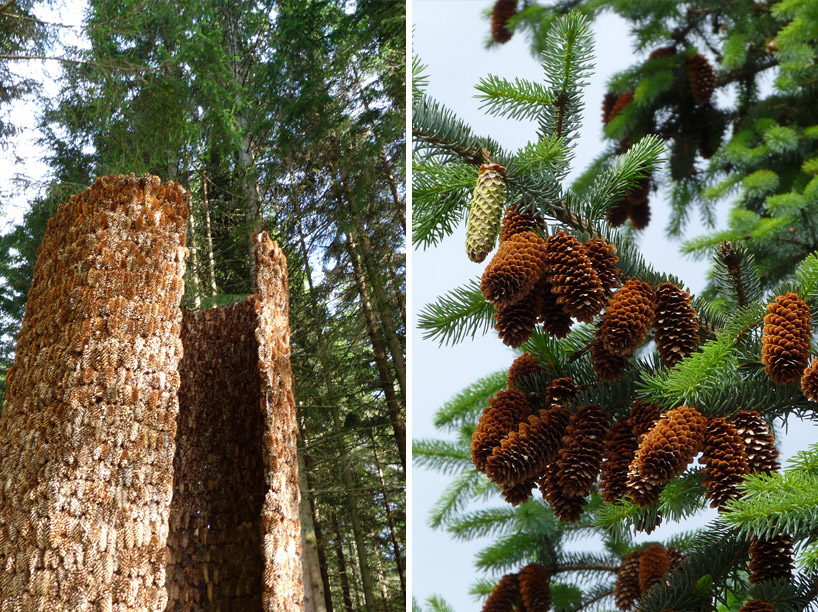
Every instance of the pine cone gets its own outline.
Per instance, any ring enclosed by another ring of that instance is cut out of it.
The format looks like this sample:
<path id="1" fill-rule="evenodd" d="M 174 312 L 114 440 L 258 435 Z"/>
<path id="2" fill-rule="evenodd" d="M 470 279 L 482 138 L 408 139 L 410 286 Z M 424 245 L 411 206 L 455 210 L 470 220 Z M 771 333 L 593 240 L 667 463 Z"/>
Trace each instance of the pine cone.
<path id="1" fill-rule="evenodd" d="M 562 407 L 553 408 L 541 410 L 538 415 L 529 417 L 528 421 L 521 423 L 516 431 L 511 431 L 492 452 L 486 461 L 486 473 L 490 479 L 503 488 L 507 488 L 539 476 L 555 458 L 570 414 Z"/>
<path id="2" fill-rule="evenodd" d="M 502 495 L 506 502 L 507 502 L 513 506 L 519 505 L 531 498 L 533 488 L 536 487 L 536 480 L 529 480 L 524 482 L 502 490 Z"/>
<path id="3" fill-rule="evenodd" d="M 617 96 L 616 100 L 609 114 L 608 119 L 608 123 L 612 120 L 621 112 L 632 102 L 633 98 L 633 92 L 627 92 Z"/>
<path id="4" fill-rule="evenodd" d="M 690 295 L 671 283 L 663 283 L 656 290 L 656 305 L 654 326 L 655 330 L 654 337 L 661 360 L 666 366 L 671 367 L 692 353 L 698 344 L 698 323 L 696 319 L 696 312 L 690 303 Z"/>
<path id="5" fill-rule="evenodd" d="M 653 59 L 661 57 L 671 57 L 675 55 L 675 51 L 674 47 L 661 47 L 656 49 L 649 55 L 649 59 Z"/>
<path id="6" fill-rule="evenodd" d="M 631 206 L 629 214 L 629 218 L 634 229 L 641 231 L 646 228 L 649 224 L 651 216 L 651 210 L 648 200 Z"/>
<path id="7" fill-rule="evenodd" d="M 625 556 L 618 570 L 614 590 L 614 595 L 617 608 L 625 612 L 631 609 L 634 603 L 642 593 L 639 581 L 639 569 L 642 550 L 635 550 Z"/>
<path id="8" fill-rule="evenodd" d="M 621 356 L 615 355 L 607 350 L 604 346 L 598 330 L 596 335 L 590 346 L 590 357 L 593 368 L 600 381 L 611 382 L 616 380 L 624 375 L 628 363 L 627 359 Z"/>
<path id="9" fill-rule="evenodd" d="M 633 461 L 628 471 L 627 490 L 627 494 L 635 504 L 643 508 L 651 506 L 657 502 L 665 484 L 659 485 L 647 482 L 641 474 L 634 470 Z M 656 525 L 646 526 L 640 529 L 650 533 Z"/>
<path id="10" fill-rule="evenodd" d="M 513 361 L 508 371 L 507 386 L 509 389 L 516 388 L 516 383 L 531 374 L 538 372 L 542 369 L 534 356 L 529 353 L 524 352 Z"/>
<path id="11" fill-rule="evenodd" d="M 778 451 L 775 445 L 775 438 L 769 431 L 766 424 L 757 411 L 740 411 L 733 416 L 732 423 L 744 444 L 749 473 L 769 473 L 776 472 L 781 468 L 778 459 Z"/>
<path id="12" fill-rule="evenodd" d="M 801 382 L 802 391 L 804 395 L 809 401 L 818 402 L 818 359 L 813 359 L 810 365 L 804 370 Z"/>
<path id="13" fill-rule="evenodd" d="M 604 451 L 600 479 L 600 489 L 602 497 L 606 502 L 615 503 L 627 494 L 628 469 L 638 446 L 632 430 L 631 419 L 614 423 L 609 430 Z"/>
<path id="14" fill-rule="evenodd" d="M 489 399 L 489 405 L 482 413 L 474 432 L 471 448 L 472 460 L 478 471 L 484 472 L 486 468 L 486 462 L 491 453 L 512 430 L 516 430 L 519 424 L 527 419 L 531 412 L 531 407 L 526 395 L 523 391 L 512 389 L 500 390 L 495 397 Z"/>
<path id="15" fill-rule="evenodd" d="M 542 275 L 547 257 L 546 242 L 541 238 L 532 232 L 525 232 L 512 236 L 501 244 L 494 256 L 484 271 L 481 283 L 481 290 L 486 300 L 493 303 L 496 308 L 501 309 L 516 303 L 526 296 L 533 288 Z"/>
<path id="16" fill-rule="evenodd" d="M 647 336 L 654 319 L 654 305 L 655 295 L 651 286 L 641 281 L 633 279 L 626 282 L 613 296 L 608 303 L 600 325 L 600 333 L 605 349 L 610 353 L 624 357 L 629 356 L 640 346 Z"/>
<path id="17" fill-rule="evenodd" d="M 630 213 L 631 205 L 627 198 L 623 198 L 612 206 L 606 213 L 606 218 L 612 227 L 620 227 L 626 220 Z"/>
<path id="18" fill-rule="evenodd" d="M 799 380 L 809 361 L 812 330 L 810 308 L 804 301 L 794 293 L 790 292 L 785 295 L 776 297 L 775 301 L 767 306 L 768 312 L 765 316 L 762 340 L 762 363 L 766 366 L 765 370 L 773 382 L 780 384 L 789 384 Z"/>
<path id="19" fill-rule="evenodd" d="M 680 567 L 685 557 L 684 553 L 680 550 L 674 547 L 670 547 L 667 549 L 670 560 L 670 570 L 672 571 Z"/>
<path id="20" fill-rule="evenodd" d="M 660 417 L 659 405 L 646 403 L 641 400 L 636 400 L 632 407 L 630 417 L 632 424 L 634 435 L 638 443 L 641 442 L 642 437 L 649 432 L 658 421 Z"/>
<path id="21" fill-rule="evenodd" d="M 601 283 L 604 294 L 606 301 L 611 295 L 618 282 L 619 271 L 616 265 L 619 259 L 614 253 L 616 247 L 602 238 L 589 239 L 585 244 L 586 254 L 590 261 Z"/>
<path id="22" fill-rule="evenodd" d="M 517 0 L 497 0 L 493 8 L 492 15 L 491 30 L 494 41 L 499 44 L 507 43 L 512 38 L 512 32 L 506 26 L 507 21 L 517 13 Z"/>
<path id="23" fill-rule="evenodd" d="M 667 550 L 661 544 L 654 544 L 643 549 L 639 565 L 639 578 L 640 588 L 643 593 L 647 592 L 652 586 L 661 582 L 663 578 L 670 570 L 670 557 Z"/>
<path id="24" fill-rule="evenodd" d="M 775 612 L 775 609 L 772 604 L 766 601 L 756 599 L 752 599 L 743 605 L 739 612 Z"/>
<path id="25" fill-rule="evenodd" d="M 504 167 L 497 164 L 484 164 L 480 168 L 470 208 L 466 236 L 466 248 L 469 259 L 477 263 L 484 261 L 489 252 L 493 249 L 500 225 L 504 201 L 505 188 Z"/>
<path id="26" fill-rule="evenodd" d="M 653 485 L 662 486 L 682 474 L 687 466 L 698 453 L 702 444 L 707 421 L 697 410 L 682 406 L 662 415 L 657 423 L 642 439 L 631 466 L 631 470 L 646 482 Z"/>
<path id="27" fill-rule="evenodd" d="M 557 296 L 553 293 L 551 285 L 548 282 L 545 274 L 534 290 L 539 291 L 542 297 L 542 303 L 538 321 L 543 324 L 544 331 L 557 338 L 564 338 L 568 333 L 573 323 L 570 315 L 566 313 L 562 306 L 557 301 Z"/>
<path id="28" fill-rule="evenodd" d="M 583 322 L 590 322 L 601 309 L 604 303 L 604 294 L 601 283 L 589 259 L 586 255 L 584 246 L 575 236 L 561 232 L 548 238 L 545 273 L 559 304 L 561 304 L 566 313 Z"/>
<path id="29" fill-rule="evenodd" d="M 500 233 L 500 242 L 503 242 L 513 235 L 524 232 L 539 229 L 543 230 L 546 224 L 542 216 L 532 209 L 526 209 L 526 205 L 522 202 L 518 203 L 507 208 L 504 216 Z"/>
<path id="30" fill-rule="evenodd" d="M 705 104 L 709 102 L 715 89 L 716 82 L 714 70 L 707 58 L 697 52 L 688 61 L 687 69 L 692 96 L 697 103 L 701 104 Z"/>
<path id="31" fill-rule="evenodd" d="M 603 125 L 607 125 L 610 120 L 610 116 L 616 102 L 617 98 L 617 94 L 611 92 L 607 92 L 603 98 L 602 111 L 602 117 Z"/>
<path id="32" fill-rule="evenodd" d="M 518 576 L 517 574 L 506 574 L 500 580 L 486 600 L 482 608 L 482 612 L 511 612 L 520 602 L 520 594 Z"/>
<path id="33" fill-rule="evenodd" d="M 498 332 L 498 336 L 504 345 L 514 348 L 519 348 L 531 337 L 536 326 L 538 315 L 541 309 L 542 294 L 536 290 L 532 290 L 524 297 L 515 303 L 495 311 L 494 318 L 496 322 L 494 329 Z"/>
<path id="34" fill-rule="evenodd" d="M 749 580 L 752 585 L 769 580 L 781 578 L 791 582 L 793 567 L 793 554 L 792 537 L 782 534 L 771 538 L 755 538 L 749 549 L 751 559 L 749 566 L 750 573 Z"/>
<path id="35" fill-rule="evenodd" d="M 541 565 L 534 563 L 530 563 L 521 569 L 518 576 L 519 586 L 523 604 L 523 609 L 527 612 L 548 612 L 552 602 L 549 575 Z"/>
<path id="36" fill-rule="evenodd" d="M 546 392 L 546 406 L 559 405 L 563 405 L 575 395 L 579 389 L 573 378 L 569 377 L 553 379 Z"/>
<path id="37" fill-rule="evenodd" d="M 628 192 L 626 199 L 631 207 L 648 202 L 651 188 L 651 178 L 650 176 L 640 179 L 637 187 Z"/>
<path id="38" fill-rule="evenodd" d="M 710 506 L 721 510 L 726 502 L 738 496 L 737 486 L 749 471 L 743 442 L 732 423 L 727 423 L 723 417 L 708 418 L 704 442 L 703 453 L 699 460 L 704 467 L 704 485 L 707 489 L 706 498 L 711 500 Z"/>
<path id="39" fill-rule="evenodd" d="M 583 512 L 582 508 L 589 502 L 582 496 L 571 495 L 562 490 L 559 484 L 557 471 L 558 467 L 555 463 L 547 467 L 546 475 L 539 480 L 540 489 L 544 498 L 551 507 L 554 514 L 560 521 L 567 522 L 574 522 L 578 520 Z"/>
<path id="40" fill-rule="evenodd" d="M 607 413 L 595 404 L 580 407 L 569 421 L 559 454 L 557 477 L 559 486 L 566 495 L 581 496 L 588 495 L 600 472 L 604 443 L 610 421 Z"/>

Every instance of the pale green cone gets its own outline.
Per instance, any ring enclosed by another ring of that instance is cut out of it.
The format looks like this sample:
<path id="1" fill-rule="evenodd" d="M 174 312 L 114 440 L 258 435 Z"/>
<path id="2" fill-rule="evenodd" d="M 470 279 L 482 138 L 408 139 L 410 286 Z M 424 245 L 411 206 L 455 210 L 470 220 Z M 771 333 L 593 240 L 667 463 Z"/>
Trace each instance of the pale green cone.
<path id="1" fill-rule="evenodd" d="M 485 164 L 480 167 L 471 205 L 469 215 L 466 238 L 466 248 L 469 259 L 477 263 L 484 261 L 489 252 L 493 249 L 499 232 L 504 208 L 504 199 L 505 185 L 504 176 L 505 168 L 497 164 Z"/>

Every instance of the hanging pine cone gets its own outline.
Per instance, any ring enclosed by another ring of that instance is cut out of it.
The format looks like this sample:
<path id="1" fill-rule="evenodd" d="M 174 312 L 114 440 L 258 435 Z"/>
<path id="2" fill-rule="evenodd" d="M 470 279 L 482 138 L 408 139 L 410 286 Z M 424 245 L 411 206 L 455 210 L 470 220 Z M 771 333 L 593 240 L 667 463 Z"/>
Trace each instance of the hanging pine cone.
<path id="1" fill-rule="evenodd" d="M 793 549 L 791 536 L 782 534 L 769 538 L 755 538 L 750 547 L 749 582 L 755 584 L 769 580 L 781 578 L 791 582 L 793 569 Z"/>
<path id="2" fill-rule="evenodd" d="M 651 216 L 651 211 L 649 201 L 645 200 L 646 201 L 633 205 L 630 209 L 629 218 L 634 229 L 641 231 L 646 228 L 649 224 Z"/>
<path id="3" fill-rule="evenodd" d="M 603 100 L 602 109 L 602 119 L 603 125 L 607 125 L 610 120 L 610 116 L 617 99 L 617 94 L 611 92 L 607 92 L 604 96 Z"/>
<path id="4" fill-rule="evenodd" d="M 710 506 L 721 510 L 726 502 L 737 497 L 738 493 L 737 485 L 742 482 L 744 475 L 749 472 L 744 445 L 734 426 L 721 417 L 708 418 L 704 440 L 703 451 L 699 461 L 704 467 L 704 485 L 706 489 L 706 498 L 712 501 Z"/>
<path id="5" fill-rule="evenodd" d="M 810 309 L 806 302 L 794 293 L 790 292 L 784 295 L 776 297 L 775 301 L 767 306 L 768 312 L 765 316 L 762 340 L 762 363 L 766 366 L 765 370 L 773 382 L 780 384 L 789 384 L 799 380 L 809 361 L 812 330 Z"/>
<path id="6" fill-rule="evenodd" d="M 818 359 L 813 359 L 810 365 L 804 370 L 801 382 L 802 391 L 804 395 L 809 401 L 818 402 Z"/>
<path id="7" fill-rule="evenodd" d="M 590 345 L 590 357 L 594 371 L 600 380 L 606 382 L 611 382 L 623 376 L 627 366 L 627 359 L 609 352 L 604 346 L 598 330 Z"/>
<path id="8" fill-rule="evenodd" d="M 674 547 L 668 547 L 667 551 L 670 561 L 670 570 L 672 571 L 680 567 L 685 557 L 684 553 L 680 550 Z"/>
<path id="9" fill-rule="evenodd" d="M 547 257 L 546 242 L 541 238 L 532 232 L 525 232 L 511 236 L 501 244 L 494 256 L 484 271 L 481 282 L 481 291 L 486 300 L 493 303 L 496 309 L 504 308 L 516 303 L 526 296 L 533 288 L 542 275 Z"/>
<path id="10" fill-rule="evenodd" d="M 529 417 L 528 421 L 521 423 L 516 431 L 511 431 L 492 452 L 486 461 L 486 473 L 491 480 L 503 488 L 507 488 L 539 476 L 555 458 L 570 415 L 562 406 L 546 410 L 541 410 L 539 415 Z"/>
<path id="11" fill-rule="evenodd" d="M 698 344 L 698 323 L 695 310 L 690 303 L 690 295 L 671 283 L 662 283 L 656 290 L 656 305 L 654 325 L 655 330 L 654 337 L 661 360 L 666 366 L 671 367 L 692 353 Z"/>
<path id="12" fill-rule="evenodd" d="M 632 430 L 631 419 L 614 423 L 608 431 L 600 477 L 600 490 L 603 500 L 610 503 L 615 503 L 627 494 L 628 469 L 638 446 Z"/>
<path id="13" fill-rule="evenodd" d="M 606 214 L 606 218 L 612 227 L 619 227 L 627 220 L 631 210 L 631 206 L 627 199 L 628 198 L 622 198 L 609 209 Z"/>
<path id="14" fill-rule="evenodd" d="M 700 450 L 706 426 L 706 418 L 693 408 L 682 406 L 662 415 L 657 423 L 642 439 L 631 466 L 631 470 L 648 483 L 662 487 L 681 474 Z"/>
<path id="15" fill-rule="evenodd" d="M 557 301 L 569 315 L 583 322 L 590 322 L 601 309 L 604 303 L 604 294 L 601 283 L 589 259 L 586 255 L 584 245 L 573 235 L 561 231 L 557 234 L 549 237 L 547 243 L 547 256 L 545 270 L 547 280 L 551 285 L 552 291 L 557 297 Z"/>
<path id="16" fill-rule="evenodd" d="M 513 361 L 508 371 L 507 382 L 507 387 L 511 389 L 516 387 L 517 382 L 522 380 L 531 374 L 538 372 L 542 369 L 534 356 L 529 353 L 524 352 Z"/>
<path id="17" fill-rule="evenodd" d="M 649 59 L 653 59 L 661 57 L 671 57 L 675 55 L 675 51 L 674 47 L 661 47 L 656 49 L 649 55 Z"/>
<path id="18" fill-rule="evenodd" d="M 766 601 L 756 599 L 752 599 L 743 605 L 739 612 L 775 612 L 775 609 L 772 604 Z"/>
<path id="19" fill-rule="evenodd" d="M 498 336 L 504 345 L 514 348 L 519 348 L 531 337 L 536 326 L 538 315 L 541 310 L 542 294 L 532 289 L 525 297 L 515 303 L 495 311 L 494 318 L 496 322 L 494 329 L 498 332 Z"/>
<path id="20" fill-rule="evenodd" d="M 614 588 L 614 595 L 616 606 L 619 610 L 626 612 L 631 609 L 634 603 L 642 593 L 639 581 L 639 569 L 642 550 L 635 550 L 625 556 L 618 570 Z"/>
<path id="21" fill-rule="evenodd" d="M 522 483 L 503 489 L 501 493 L 506 502 L 514 506 L 520 505 L 532 497 L 532 491 L 536 485 L 536 480 L 529 480 Z"/>
<path id="22" fill-rule="evenodd" d="M 608 123 L 612 120 L 628 106 L 633 100 L 633 92 L 628 92 L 618 95 L 608 116 Z"/>
<path id="23" fill-rule="evenodd" d="M 745 446 L 745 451 L 748 467 L 750 473 L 770 473 L 778 471 L 780 467 L 778 460 L 778 451 L 775 445 L 775 438 L 769 431 L 766 424 L 757 411 L 740 411 L 733 416 L 732 423 Z"/>
<path id="24" fill-rule="evenodd" d="M 616 247 L 602 238 L 594 238 L 589 240 L 585 244 L 586 254 L 590 261 L 601 283 L 604 294 L 604 299 L 609 299 L 618 282 L 619 271 L 616 265 L 619 259 L 614 253 Z"/>
<path id="25" fill-rule="evenodd" d="M 492 15 L 491 30 L 494 41 L 499 44 L 507 43 L 512 38 L 512 32 L 506 26 L 509 19 L 517 14 L 517 0 L 497 0 L 493 8 Z"/>
<path id="26" fill-rule="evenodd" d="M 716 82 L 714 70 L 707 58 L 697 52 L 688 61 L 687 69 L 691 93 L 695 101 L 700 104 L 705 104 L 709 102 L 715 89 Z"/>
<path id="27" fill-rule="evenodd" d="M 472 460 L 477 469 L 482 472 L 486 470 L 486 462 L 492 451 L 504 438 L 531 414 L 531 407 L 525 392 L 515 389 L 500 390 L 495 397 L 489 399 L 489 405 L 482 413 L 474 432 L 471 446 Z"/>
<path id="28" fill-rule="evenodd" d="M 643 508 L 651 506 L 657 502 L 665 484 L 660 485 L 647 482 L 641 474 L 636 472 L 632 462 L 628 472 L 627 489 L 627 494 L 634 503 Z M 644 526 L 640 529 L 650 533 L 657 524 L 656 525 Z"/>
<path id="29" fill-rule="evenodd" d="M 538 229 L 543 230 L 546 224 L 542 216 L 532 209 L 528 209 L 523 201 L 518 203 L 507 208 L 502 223 L 500 234 L 500 242 L 503 242 L 513 235 L 524 232 Z"/>
<path id="30" fill-rule="evenodd" d="M 534 290 L 539 291 L 542 297 L 541 309 L 538 320 L 543 326 L 544 331 L 557 338 L 564 338 L 568 333 L 573 323 L 570 315 L 566 313 L 562 306 L 557 301 L 557 296 L 553 293 L 551 285 L 548 282 L 545 274 Z"/>
<path id="31" fill-rule="evenodd" d="M 659 544 L 654 544 L 643 549 L 639 565 L 639 578 L 640 588 L 643 593 L 647 592 L 652 586 L 661 582 L 663 578 L 670 570 L 670 557 L 665 547 Z"/>
<path id="32" fill-rule="evenodd" d="M 550 506 L 555 515 L 560 521 L 567 522 L 574 522 L 578 520 L 582 514 L 583 508 L 588 502 L 585 498 L 581 496 L 571 495 L 562 490 L 559 484 L 557 472 L 558 468 L 555 463 L 547 467 L 546 475 L 539 480 L 540 489 L 544 498 Z"/>
<path id="33" fill-rule="evenodd" d="M 559 486 L 565 494 L 584 497 L 588 495 L 600 472 L 604 443 L 610 421 L 607 413 L 594 403 L 580 407 L 569 421 L 559 454 L 557 477 Z"/>
<path id="34" fill-rule="evenodd" d="M 631 409 L 630 418 L 632 425 L 634 435 L 638 443 L 641 442 L 642 437 L 649 432 L 658 421 L 660 417 L 659 405 L 646 403 L 641 400 L 636 400 Z"/>
<path id="35" fill-rule="evenodd" d="M 482 608 L 482 612 L 511 612 L 514 608 L 518 608 L 521 601 L 520 596 L 519 583 L 517 574 L 506 574 L 500 580 L 486 600 Z"/>
<path id="36" fill-rule="evenodd" d="M 626 282 L 613 296 L 608 303 L 600 325 L 600 333 L 605 349 L 613 354 L 625 357 L 631 355 L 642 343 L 646 338 L 654 318 L 654 306 L 655 294 L 651 286 L 642 281 L 633 279 Z"/>
<path id="37" fill-rule="evenodd" d="M 549 576 L 546 570 L 540 565 L 536 563 L 531 563 L 522 568 L 518 574 L 519 586 L 523 605 L 523 609 L 527 612 L 548 612 L 552 602 Z"/>
<path id="38" fill-rule="evenodd" d="M 500 225 L 504 201 L 505 188 L 504 167 L 497 164 L 483 164 L 480 168 L 471 204 L 467 226 L 466 239 L 467 254 L 470 260 L 477 263 L 484 261 L 489 252 L 493 249 Z"/>
<path id="39" fill-rule="evenodd" d="M 546 398 L 545 402 L 547 406 L 556 405 L 563 405 L 575 395 L 579 389 L 572 377 L 565 377 L 552 380 L 546 392 Z"/>

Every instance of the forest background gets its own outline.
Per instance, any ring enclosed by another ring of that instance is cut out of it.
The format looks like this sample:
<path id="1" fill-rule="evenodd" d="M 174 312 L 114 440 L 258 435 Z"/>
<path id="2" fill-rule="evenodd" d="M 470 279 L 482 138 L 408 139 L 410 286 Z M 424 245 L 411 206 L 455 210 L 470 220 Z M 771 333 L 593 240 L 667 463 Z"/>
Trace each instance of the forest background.
<path id="1" fill-rule="evenodd" d="M 416 0 L 413 4 L 413 52 L 425 67 L 426 93 L 453 111 L 479 135 L 489 135 L 511 152 L 536 139 L 536 122 L 488 115 L 482 108 L 474 86 L 488 74 L 512 80 L 518 77 L 537 83 L 544 82 L 540 60 L 532 54 L 529 32 L 515 34 L 507 44 L 486 48 L 491 39 L 489 14 L 494 0 Z M 492 534 L 465 539 L 431 526 L 431 514 L 446 486 L 453 482 L 453 474 L 414 466 L 412 506 L 413 596 L 421 606 L 430 596 L 439 595 L 457 612 L 479 608 L 480 598 L 469 593 L 476 582 L 489 575 L 495 581 L 503 573 L 485 573 L 475 567 L 479 552 L 495 540 Z M 412 328 L 413 440 L 447 438 L 433 424 L 435 411 L 470 384 L 494 372 L 507 369 L 517 353 L 501 344 L 494 331 L 442 347 L 438 340 L 425 338 L 423 329 Z M 611 76 L 647 58 L 650 49 L 637 52 L 626 21 L 609 11 L 593 19 L 594 45 L 593 70 L 583 91 L 585 106 L 568 186 L 604 148 L 601 104 Z M 646 229 L 636 235 L 637 244 L 644 257 L 656 270 L 679 276 L 695 295 L 706 288 L 711 261 L 684 257 L 678 252 L 681 241 L 712 232 L 694 212 L 682 236 L 670 239 L 665 234 L 670 213 L 668 190 L 662 188 L 650 196 L 651 220 Z M 468 260 L 464 249 L 466 221 L 434 247 L 414 248 L 412 255 L 414 312 L 418 312 L 442 295 L 481 274 L 486 263 L 478 265 Z M 816 439 L 815 423 L 803 420 L 793 427 L 780 429 L 782 463 Z M 717 515 L 709 509 L 681 524 L 666 523 L 651 534 L 637 534 L 636 542 L 665 540 L 669 535 L 706 524 Z M 497 490 L 489 501 L 470 504 L 460 510 L 463 515 L 482 508 L 507 507 Z M 725 227 L 731 202 L 723 200 L 714 210 L 716 230 Z M 598 541 L 586 538 L 570 541 L 567 550 L 593 550 Z M 728 100 L 717 96 L 735 96 L 735 87 L 725 92 L 717 90 L 716 105 L 729 106 Z M 772 90 L 772 77 L 762 75 L 761 96 Z"/>
<path id="2" fill-rule="evenodd" d="M 180 183 L 191 192 L 186 289 L 182 308 L 197 309 L 234 303 L 252 291 L 250 235 L 265 230 L 284 247 L 289 267 L 293 367 L 298 415 L 307 598 L 313 610 L 403 611 L 406 599 L 405 440 L 405 2 L 392 0 L 130 1 L 47 2 L 9 0 L 0 4 L 0 177 L 0 398 L 4 389 L 4 374 L 11 363 L 38 247 L 47 221 L 58 205 L 102 175 L 145 171 Z"/>

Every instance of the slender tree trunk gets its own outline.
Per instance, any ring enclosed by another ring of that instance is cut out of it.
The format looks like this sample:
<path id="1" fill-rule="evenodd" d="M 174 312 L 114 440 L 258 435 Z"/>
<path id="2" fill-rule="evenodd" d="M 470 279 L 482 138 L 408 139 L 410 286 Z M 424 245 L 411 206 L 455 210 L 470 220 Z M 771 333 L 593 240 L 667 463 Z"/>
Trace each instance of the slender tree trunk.
<path id="1" fill-rule="evenodd" d="M 194 306 L 197 310 L 201 304 L 201 294 L 199 273 L 200 265 L 199 251 L 197 246 L 196 215 L 191 205 L 189 215 L 190 243 L 190 251 L 192 263 L 191 268 L 191 272 L 194 294 Z"/>
<path id="2" fill-rule="evenodd" d="M 373 458 L 378 475 L 381 487 L 381 494 L 383 499 L 385 512 L 390 533 L 390 537 L 393 553 L 401 587 L 401 591 L 405 601 L 406 595 L 406 590 L 402 557 L 390 506 L 390 501 L 387 493 L 385 481 L 379 459 L 377 453 L 374 436 L 370 436 L 372 447 Z"/>
<path id="3" fill-rule="evenodd" d="M 209 202 L 208 191 L 208 179 L 203 169 L 202 174 L 202 184 L 203 204 L 205 223 L 208 252 L 208 262 L 210 286 L 210 295 L 214 297 L 219 294 L 215 278 L 215 259 L 214 255 Z"/>
<path id="4" fill-rule="evenodd" d="M 298 454 L 298 462 L 299 471 L 302 476 L 299 481 L 301 496 L 299 511 L 302 533 L 302 555 L 304 590 L 304 612 L 328 612 L 325 603 L 324 591 L 319 558 L 317 536 L 313 522 L 312 498 L 307 484 L 308 480 L 305 476 L 307 472 L 304 455 L 306 449 L 299 431 L 298 438 L 299 446 L 304 447 L 304 452 Z"/>
<path id="5" fill-rule="evenodd" d="M 353 604 L 351 596 L 347 566 L 343 549 L 343 542 L 335 510 L 331 508 L 330 515 L 335 538 L 334 539 L 335 549 L 338 565 L 343 599 L 346 612 L 354 612 Z"/>
<path id="6" fill-rule="evenodd" d="M 312 519 L 316 537 L 317 551 L 325 601 L 325 605 L 327 612 L 333 612 L 333 605 L 328 570 L 328 565 L 326 553 L 326 544 L 318 514 L 316 501 L 314 496 L 310 495 L 310 510 L 312 514 Z M 307 451 L 307 443 L 305 438 L 305 448 L 304 461 L 305 469 L 303 474 L 305 485 L 308 490 L 312 490 L 312 462 L 311 457 Z"/>
<path id="7" fill-rule="evenodd" d="M 406 309 L 404 295 L 401 289 L 401 282 L 397 275 L 394 263 L 393 262 L 393 257 L 390 257 L 387 266 L 390 278 L 392 282 L 395 299 L 400 313 L 401 319 L 404 329 L 406 329 Z"/>
<path id="8" fill-rule="evenodd" d="M 354 563 L 350 565 L 353 580 L 352 582 L 355 586 L 361 583 L 356 572 L 356 566 Z M 346 541 L 350 558 L 354 558 L 356 555 L 355 544 L 351 541 Z M 360 593 L 358 588 L 354 588 L 354 592 L 356 608 L 361 609 Z M 360 558 L 360 551 L 357 551 L 357 554 Z M 374 607 L 373 607 L 371 612 L 375 612 Z"/>

